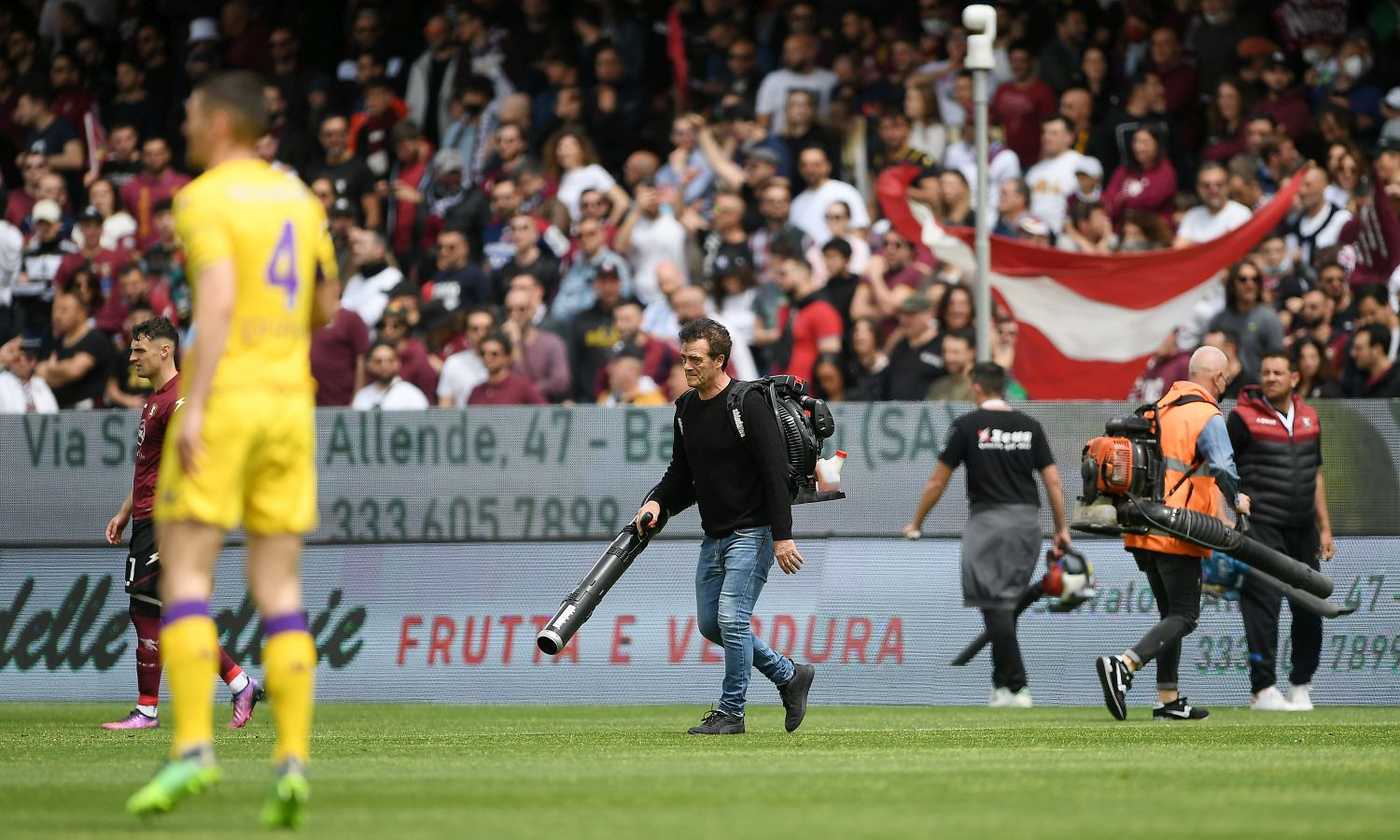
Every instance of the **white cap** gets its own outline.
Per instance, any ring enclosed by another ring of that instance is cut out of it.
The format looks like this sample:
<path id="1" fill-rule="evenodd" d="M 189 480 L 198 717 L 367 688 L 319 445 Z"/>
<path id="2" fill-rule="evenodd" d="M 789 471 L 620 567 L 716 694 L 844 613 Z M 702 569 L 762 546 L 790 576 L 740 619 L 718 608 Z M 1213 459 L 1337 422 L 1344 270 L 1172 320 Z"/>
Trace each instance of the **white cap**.
<path id="1" fill-rule="evenodd" d="M 1385 106 L 1396 110 L 1400 110 L 1400 85 L 1390 89 L 1386 95 L 1384 101 Z"/>
<path id="2" fill-rule="evenodd" d="M 1081 155 L 1078 162 L 1075 167 L 1075 174 L 1087 174 L 1097 179 L 1102 179 L 1103 175 L 1103 168 L 1101 164 L 1096 158 L 1086 155 Z"/>
<path id="3" fill-rule="evenodd" d="M 58 203 L 51 199 L 42 199 L 35 204 L 32 211 L 32 218 L 36 221 L 41 221 L 55 223 L 61 222 L 62 212 Z"/>
<path id="4" fill-rule="evenodd" d="M 193 43 L 204 41 L 219 41 L 219 32 L 216 20 L 211 17 L 203 17 L 191 20 L 188 42 Z"/>
<path id="5" fill-rule="evenodd" d="M 1048 224 L 1034 216 L 1027 214 L 1022 219 L 1019 225 L 1020 230 L 1024 233 L 1030 236 L 1036 236 L 1047 237 L 1051 235 L 1051 230 Z"/>

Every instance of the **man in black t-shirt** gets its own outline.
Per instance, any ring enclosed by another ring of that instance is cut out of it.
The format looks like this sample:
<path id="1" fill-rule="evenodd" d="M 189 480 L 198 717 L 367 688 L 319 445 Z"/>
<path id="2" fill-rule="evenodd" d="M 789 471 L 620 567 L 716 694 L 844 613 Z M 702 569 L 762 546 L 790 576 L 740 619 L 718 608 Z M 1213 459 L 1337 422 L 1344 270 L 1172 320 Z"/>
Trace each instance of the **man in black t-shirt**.
<path id="1" fill-rule="evenodd" d="M 898 306 L 899 327 L 903 335 L 890 350 L 889 363 L 884 373 L 884 399 L 900 401 L 922 401 L 927 398 L 931 385 L 946 373 L 941 347 L 941 336 L 931 314 L 933 304 L 921 294 L 912 294 Z"/>
<path id="2" fill-rule="evenodd" d="M 654 528 L 663 511 L 672 516 L 697 503 L 704 536 L 696 575 L 697 619 L 702 636 L 724 648 L 725 674 L 720 702 L 688 733 L 699 735 L 742 734 L 745 730 L 744 708 L 751 668 L 756 668 L 777 686 L 786 710 L 785 729 L 792 733 L 802 722 L 814 673 L 812 665 L 798 664 L 773 650 L 751 630 L 750 617 L 774 560 L 787 575 L 797 572 L 805 562 L 791 537 L 791 499 L 787 485 L 787 460 L 774 413 L 757 389 L 749 389 L 732 418 L 726 405 L 735 384 L 725 372 L 733 342 L 726 328 L 708 318 L 698 318 L 686 324 L 680 332 L 683 365 L 689 390 L 677 400 L 672 461 L 662 479 L 648 495 L 634 521 L 640 530 L 642 517 L 649 514 Z"/>
<path id="3" fill-rule="evenodd" d="M 330 180 L 338 196 L 346 197 L 357 211 L 359 223 L 367 229 L 376 229 L 380 223 L 380 205 L 374 190 L 374 176 L 365 161 L 350 152 L 347 118 L 339 115 L 330 115 L 323 120 L 318 136 L 325 153 L 324 159 L 310 166 L 306 179 L 308 183 L 323 177 Z"/>
<path id="4" fill-rule="evenodd" d="M 962 535 L 962 583 L 964 605 L 980 609 L 992 646 L 994 688 L 989 705 L 995 707 L 1029 708 L 1032 704 L 1016 633 L 1016 606 L 1033 573 L 1040 549 L 1039 500 L 1033 476 L 1040 473 L 1053 514 L 1055 551 L 1062 553 L 1072 547 L 1059 475 L 1043 429 L 1036 420 L 1010 407 L 1003 398 L 1006 384 L 1005 370 L 995 363 L 982 362 L 972 370 L 972 391 L 979 408 L 956 419 L 921 497 L 915 516 L 904 531 L 906 538 L 918 539 L 925 518 L 942 496 L 954 470 L 965 462 L 970 516 Z"/>
<path id="5" fill-rule="evenodd" d="M 112 345 L 107 335 L 89 325 L 89 315 L 80 299 L 71 290 L 56 293 L 52 311 L 52 329 L 58 343 L 49 358 L 38 365 L 36 372 L 52 389 L 60 409 L 100 407 L 111 367 Z"/>

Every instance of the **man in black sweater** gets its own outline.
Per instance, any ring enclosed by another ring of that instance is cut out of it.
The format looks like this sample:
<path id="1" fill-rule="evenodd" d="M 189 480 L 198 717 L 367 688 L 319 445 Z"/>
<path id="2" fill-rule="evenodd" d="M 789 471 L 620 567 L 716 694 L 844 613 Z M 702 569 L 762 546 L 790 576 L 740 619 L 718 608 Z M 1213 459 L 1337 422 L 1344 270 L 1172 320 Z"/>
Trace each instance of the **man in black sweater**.
<path id="1" fill-rule="evenodd" d="M 696 577 L 697 615 L 702 636 L 724 648 L 725 668 L 721 700 L 689 734 L 740 734 L 745 731 L 744 708 L 751 667 L 755 667 L 778 687 L 786 712 L 785 729 L 792 733 L 802 722 L 814 673 L 812 665 L 799 665 L 777 653 L 751 631 L 750 616 L 774 560 L 786 574 L 794 574 L 804 562 L 791 536 L 791 500 L 787 486 L 784 447 L 774 415 L 759 390 L 748 390 L 735 417 L 729 415 L 726 401 L 735 384 L 725 372 L 733 344 L 727 329 L 707 317 L 687 322 L 680 332 L 683 366 L 689 390 L 677 400 L 672 461 L 662 479 L 647 497 L 636 518 L 639 527 L 644 514 L 655 524 L 663 509 L 672 516 L 694 503 L 698 504 L 704 534 Z"/>

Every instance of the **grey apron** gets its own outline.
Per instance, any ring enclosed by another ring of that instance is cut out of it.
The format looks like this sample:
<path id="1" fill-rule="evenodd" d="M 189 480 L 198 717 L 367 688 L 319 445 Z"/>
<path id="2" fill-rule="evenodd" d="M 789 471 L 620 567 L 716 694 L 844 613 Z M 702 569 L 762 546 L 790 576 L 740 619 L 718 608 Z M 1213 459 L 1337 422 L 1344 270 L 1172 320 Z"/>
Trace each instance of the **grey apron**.
<path id="1" fill-rule="evenodd" d="M 972 511 L 961 539 L 961 578 L 965 607 L 1013 609 L 1030 581 L 1036 565 L 1042 540 L 1038 506 L 1026 504 L 997 504 L 980 506 Z"/>

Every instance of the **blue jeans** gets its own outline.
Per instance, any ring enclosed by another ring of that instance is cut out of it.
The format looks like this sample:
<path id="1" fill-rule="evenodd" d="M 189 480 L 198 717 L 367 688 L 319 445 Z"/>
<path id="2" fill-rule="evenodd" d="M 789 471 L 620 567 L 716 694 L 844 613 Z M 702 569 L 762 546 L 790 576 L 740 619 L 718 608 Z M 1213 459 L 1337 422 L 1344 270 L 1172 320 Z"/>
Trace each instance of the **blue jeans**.
<path id="1" fill-rule="evenodd" d="M 700 632 L 707 639 L 724 647 L 725 671 L 719 710 L 734 715 L 743 715 L 751 665 L 777 685 L 783 685 L 793 678 L 794 666 L 791 660 L 775 652 L 752 632 L 750 621 L 752 611 L 775 559 L 771 529 L 764 527 L 740 530 L 721 538 L 705 537 L 702 543 L 696 577 L 697 613 Z"/>

